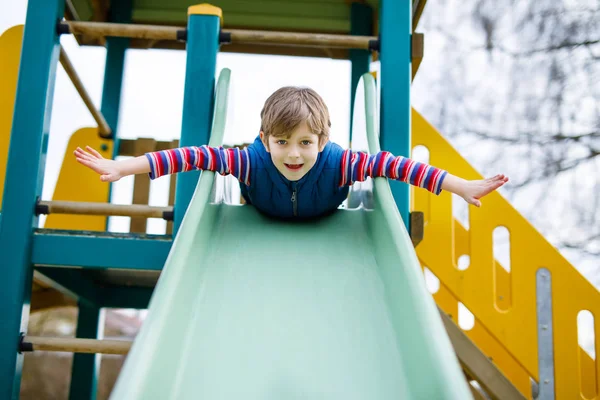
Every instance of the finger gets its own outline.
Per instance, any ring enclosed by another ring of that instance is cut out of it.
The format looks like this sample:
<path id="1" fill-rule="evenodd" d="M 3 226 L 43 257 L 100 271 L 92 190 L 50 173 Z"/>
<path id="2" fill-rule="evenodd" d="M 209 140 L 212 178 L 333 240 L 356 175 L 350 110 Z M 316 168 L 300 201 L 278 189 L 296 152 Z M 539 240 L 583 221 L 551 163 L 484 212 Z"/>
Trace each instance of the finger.
<path id="1" fill-rule="evenodd" d="M 95 172 L 101 174 L 102 172 L 94 162 L 86 159 L 81 158 L 77 158 L 77 161 L 81 163 L 83 165 L 91 169 Z"/>
<path id="2" fill-rule="evenodd" d="M 469 203 L 477 207 L 481 207 L 481 203 L 478 199 L 472 198 L 470 200 L 469 198 Z"/>
<path id="3" fill-rule="evenodd" d="M 92 168 L 93 163 L 85 158 L 80 157 L 76 157 L 76 161 L 88 167 Z"/>
<path id="4" fill-rule="evenodd" d="M 75 154 L 84 158 L 94 159 L 94 158 L 91 154 L 80 148 L 78 148 L 75 150 Z"/>
<path id="5" fill-rule="evenodd" d="M 100 180 L 103 182 L 113 182 L 117 180 L 114 175 L 110 174 L 103 174 L 105 175 L 101 175 Z"/>
<path id="6" fill-rule="evenodd" d="M 86 146 L 86 147 L 92 154 L 98 158 L 102 159 L 104 158 L 101 154 L 91 147 L 90 146 Z"/>
<path id="7" fill-rule="evenodd" d="M 80 157 L 83 158 L 93 159 L 92 155 L 91 155 L 85 151 L 79 148 L 75 151 L 75 155 Z"/>

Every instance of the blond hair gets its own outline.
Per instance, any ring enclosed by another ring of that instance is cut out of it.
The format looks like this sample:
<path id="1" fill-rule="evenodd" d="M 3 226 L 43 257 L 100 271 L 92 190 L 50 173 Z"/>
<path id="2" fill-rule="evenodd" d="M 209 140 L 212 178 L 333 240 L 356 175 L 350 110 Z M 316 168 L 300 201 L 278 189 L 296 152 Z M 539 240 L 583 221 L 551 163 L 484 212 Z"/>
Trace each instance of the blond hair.
<path id="1" fill-rule="evenodd" d="M 327 106 L 321 97 L 313 90 L 309 88 L 287 86 L 289 87 L 283 87 L 274 92 L 266 101 L 261 113 L 261 130 L 264 134 L 265 140 L 268 144 L 267 138 L 271 135 L 277 137 L 285 136 L 288 137 L 295 128 L 303 122 L 307 123 L 308 127 L 312 133 L 319 135 L 319 143 L 324 143 L 328 140 L 331 123 Z"/>

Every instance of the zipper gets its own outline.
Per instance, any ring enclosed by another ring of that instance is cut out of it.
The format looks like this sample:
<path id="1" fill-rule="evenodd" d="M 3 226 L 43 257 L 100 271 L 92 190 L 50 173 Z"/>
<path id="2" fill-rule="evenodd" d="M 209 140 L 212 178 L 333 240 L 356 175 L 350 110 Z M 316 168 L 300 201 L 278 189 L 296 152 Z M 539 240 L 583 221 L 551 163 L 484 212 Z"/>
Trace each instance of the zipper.
<path id="1" fill-rule="evenodd" d="M 297 187 L 295 182 L 293 185 L 293 190 L 291 200 L 293 204 L 293 215 L 295 216 L 299 215 L 297 213 Z"/>

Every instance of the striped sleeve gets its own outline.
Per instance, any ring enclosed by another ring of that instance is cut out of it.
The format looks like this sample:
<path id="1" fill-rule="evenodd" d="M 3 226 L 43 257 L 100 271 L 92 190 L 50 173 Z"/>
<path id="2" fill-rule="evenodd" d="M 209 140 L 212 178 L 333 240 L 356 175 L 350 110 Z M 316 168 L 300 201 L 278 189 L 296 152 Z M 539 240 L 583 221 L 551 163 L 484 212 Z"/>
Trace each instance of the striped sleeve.
<path id="1" fill-rule="evenodd" d="M 247 149 L 214 147 L 204 145 L 199 147 L 193 146 L 146 153 L 150 166 L 150 179 L 155 179 L 165 175 L 170 174 L 195 170 L 206 170 L 216 172 L 222 175 L 226 175 L 230 174 L 236 177 L 239 181 L 249 185 L 250 169 L 250 159 Z"/>
<path id="2" fill-rule="evenodd" d="M 364 181 L 369 177 L 386 177 L 390 179 L 401 181 L 423 188 L 437 195 L 441 193 L 442 183 L 447 174 L 447 171 L 419 162 L 400 156 L 395 157 L 391 153 L 383 151 L 373 155 L 362 152 L 354 152 L 347 150 L 343 153 L 341 171 L 342 176 L 340 186 L 349 186 L 358 181 Z"/>

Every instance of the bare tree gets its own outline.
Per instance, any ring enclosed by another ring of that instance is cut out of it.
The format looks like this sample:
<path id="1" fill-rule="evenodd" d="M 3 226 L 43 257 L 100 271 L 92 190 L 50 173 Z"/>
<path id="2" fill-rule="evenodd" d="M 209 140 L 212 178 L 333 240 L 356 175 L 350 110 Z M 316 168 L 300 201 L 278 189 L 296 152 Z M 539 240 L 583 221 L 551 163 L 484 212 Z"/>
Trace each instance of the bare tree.
<path id="1" fill-rule="evenodd" d="M 511 178 L 511 183 L 504 192 L 523 214 L 556 246 L 563 249 L 576 249 L 582 254 L 600 256 L 600 49 L 600 8 L 597 1 L 537 0 L 429 0 L 420 28 L 425 34 L 427 50 L 423 64 L 428 69 L 420 71 L 414 86 L 415 106 L 444 133 L 463 154 L 483 173 L 506 172 Z"/>

